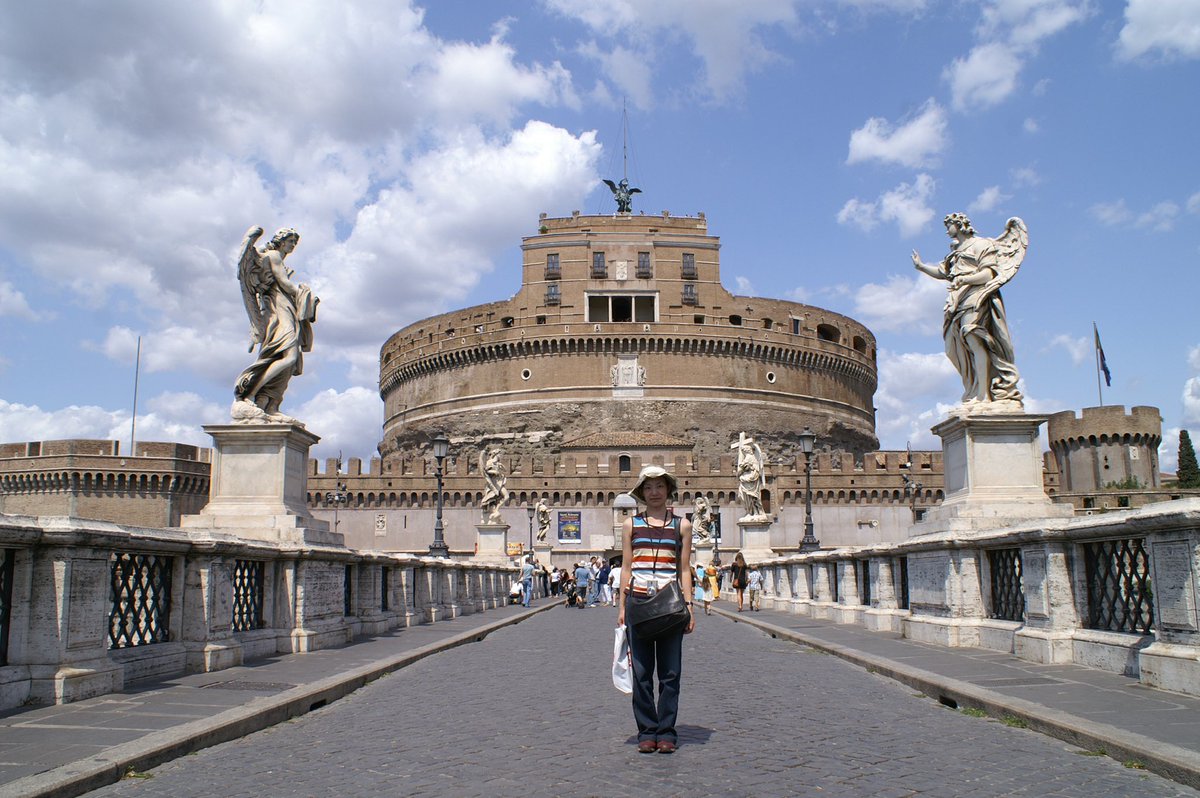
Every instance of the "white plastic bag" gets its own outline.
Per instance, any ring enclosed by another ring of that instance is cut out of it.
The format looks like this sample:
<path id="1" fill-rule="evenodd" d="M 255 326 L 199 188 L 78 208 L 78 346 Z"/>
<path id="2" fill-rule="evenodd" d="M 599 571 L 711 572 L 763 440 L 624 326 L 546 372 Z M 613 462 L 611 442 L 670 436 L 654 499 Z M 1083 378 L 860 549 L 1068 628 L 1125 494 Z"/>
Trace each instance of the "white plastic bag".
<path id="1" fill-rule="evenodd" d="M 627 627 L 623 625 L 615 628 L 612 676 L 614 685 L 617 689 L 626 694 L 631 694 L 633 690 L 631 654 L 629 645 Z"/>

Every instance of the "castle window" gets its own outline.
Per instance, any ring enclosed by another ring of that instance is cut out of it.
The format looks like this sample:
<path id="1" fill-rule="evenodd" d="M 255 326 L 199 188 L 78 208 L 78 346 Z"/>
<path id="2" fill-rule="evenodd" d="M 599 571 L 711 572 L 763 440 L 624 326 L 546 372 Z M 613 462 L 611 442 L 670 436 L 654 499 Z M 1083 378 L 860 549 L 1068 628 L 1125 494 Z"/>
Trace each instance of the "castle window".
<path id="1" fill-rule="evenodd" d="M 631 459 L 629 455 L 620 455 L 618 459 L 618 469 L 619 473 L 627 473 L 631 472 Z"/>
<path id="2" fill-rule="evenodd" d="M 588 315 L 586 320 L 590 323 L 626 323 L 630 322 L 651 323 L 657 321 L 656 295 L 647 295 L 589 294 L 587 298 Z"/>
<path id="3" fill-rule="evenodd" d="M 653 274 L 651 264 L 649 252 L 639 252 L 638 257 L 636 277 L 640 279 L 647 279 L 652 278 Z"/>
<path id="4" fill-rule="evenodd" d="M 791 318 L 792 326 L 792 335 L 799 335 L 801 331 L 801 324 L 802 320 L 799 318 L 793 317 Z"/>
<path id="5" fill-rule="evenodd" d="M 546 286 L 545 303 L 547 305 L 559 305 L 561 300 L 560 285 L 552 283 Z"/>
<path id="6" fill-rule="evenodd" d="M 734 326 L 741 326 L 743 321 L 742 316 L 735 314 L 729 315 L 729 323 Z"/>
<path id="7" fill-rule="evenodd" d="M 855 350 L 866 355 L 867 349 L 865 340 L 860 336 L 854 336 L 852 345 Z"/>
<path id="8" fill-rule="evenodd" d="M 773 321 L 767 317 L 762 320 L 762 328 L 765 330 L 771 330 L 773 326 Z"/>
<path id="9" fill-rule="evenodd" d="M 697 304 L 697 295 L 695 283 L 686 283 L 683 285 L 682 298 L 683 304 L 693 305 Z"/>
<path id="10" fill-rule="evenodd" d="M 36 457 L 41 455 L 41 442 L 28 442 L 26 445 L 26 457 Z"/>
<path id="11" fill-rule="evenodd" d="M 817 337 L 821 340 L 837 343 L 840 341 L 840 332 L 837 327 L 826 324 L 819 324 L 817 327 Z"/>
<path id="12" fill-rule="evenodd" d="M 536 318 L 536 324 L 541 325 L 545 325 L 547 322 L 547 317 L 544 315 L 537 315 Z"/>
<path id="13" fill-rule="evenodd" d="M 705 316 L 702 314 L 695 314 L 694 317 L 694 324 L 705 324 Z"/>
<path id="14" fill-rule="evenodd" d="M 592 259 L 592 264 L 591 277 L 594 279 L 606 279 L 607 275 L 607 270 L 604 252 L 593 252 Z"/>
<path id="15" fill-rule="evenodd" d="M 1083 497 L 1083 509 L 1095 509 L 1095 497 Z"/>
<path id="16" fill-rule="evenodd" d="M 509 316 L 501 318 L 502 327 L 509 328 L 513 327 L 515 322 L 514 317 Z"/>
<path id="17" fill-rule="evenodd" d="M 683 253 L 682 258 L 682 279 L 696 279 L 697 276 L 694 253 Z"/>
<path id="18" fill-rule="evenodd" d="M 545 279 L 550 280 L 559 279 L 561 275 L 559 253 L 551 253 L 546 255 L 545 275 Z"/>

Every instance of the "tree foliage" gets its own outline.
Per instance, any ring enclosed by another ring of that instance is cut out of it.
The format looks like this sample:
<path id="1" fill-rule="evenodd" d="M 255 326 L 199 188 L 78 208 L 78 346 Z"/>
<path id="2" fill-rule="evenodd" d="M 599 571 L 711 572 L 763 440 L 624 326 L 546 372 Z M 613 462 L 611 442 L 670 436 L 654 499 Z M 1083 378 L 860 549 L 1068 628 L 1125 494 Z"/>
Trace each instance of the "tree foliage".
<path id="1" fill-rule="evenodd" d="M 1195 488 L 1200 487 L 1200 469 L 1190 436 L 1187 430 L 1181 430 L 1179 437 L 1178 468 L 1177 477 L 1179 488 Z"/>

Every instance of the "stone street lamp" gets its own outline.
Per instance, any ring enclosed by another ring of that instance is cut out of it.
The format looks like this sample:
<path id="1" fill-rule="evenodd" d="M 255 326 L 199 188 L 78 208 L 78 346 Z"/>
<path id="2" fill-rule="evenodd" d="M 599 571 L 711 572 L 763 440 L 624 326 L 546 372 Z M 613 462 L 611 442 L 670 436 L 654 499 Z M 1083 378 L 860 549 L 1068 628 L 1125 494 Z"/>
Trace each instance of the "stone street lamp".
<path id="1" fill-rule="evenodd" d="M 437 484 L 436 517 L 434 529 L 434 541 L 429 547 L 430 556 L 445 558 L 449 558 L 449 549 L 445 542 L 442 511 L 443 507 L 443 464 L 449 450 L 449 440 L 443 433 L 439 433 L 432 441 L 432 450 L 436 463 L 436 469 L 435 473 Z"/>
<path id="2" fill-rule="evenodd" d="M 805 514 L 804 535 L 800 545 L 800 551 L 812 551 L 820 548 L 820 544 L 814 535 L 814 528 L 812 514 L 811 465 L 816 436 L 807 425 L 799 435 L 801 449 L 805 456 Z"/>

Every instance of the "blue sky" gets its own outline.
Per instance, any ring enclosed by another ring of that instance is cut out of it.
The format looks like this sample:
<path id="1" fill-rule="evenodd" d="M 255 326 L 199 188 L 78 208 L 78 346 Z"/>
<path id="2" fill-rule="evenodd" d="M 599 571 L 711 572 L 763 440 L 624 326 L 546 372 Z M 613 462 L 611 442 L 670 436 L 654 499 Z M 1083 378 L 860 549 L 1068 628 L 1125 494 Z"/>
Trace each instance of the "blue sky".
<path id="1" fill-rule="evenodd" d="M 723 282 L 736 293 L 796 299 L 849 314 L 873 328 L 879 343 L 878 433 L 884 448 L 936 446 L 929 430 L 962 391 L 939 340 L 943 286 L 911 268 L 912 248 L 928 262 L 946 254 L 942 216 L 965 210 L 983 235 L 998 235 L 1010 215 L 1024 218 L 1030 234 L 1029 256 L 1004 293 L 1029 411 L 1052 412 L 1098 404 L 1091 323 L 1097 322 L 1114 379 L 1104 403 L 1158 405 L 1164 417 L 1163 468 L 1173 469 L 1178 429 L 1200 427 L 1200 334 L 1193 320 L 1200 239 L 1200 1 L 935 0 L 608 0 L 442 0 L 426 7 L 385 0 L 341 4 L 263 0 L 250 7 L 231 1 L 177 4 L 141 2 L 22 4 L 6 12 L 0 43 L 0 441 L 99 436 L 128 442 L 136 339 L 143 338 L 137 438 L 208 443 L 200 425 L 227 420 L 233 380 L 250 360 L 233 259 L 246 227 L 297 227 L 303 238 L 289 262 L 322 298 L 315 345 L 282 408 L 324 439 L 315 454 L 370 457 L 379 438 L 383 408 L 376 392 L 378 347 L 391 332 L 428 314 L 511 296 L 519 287 L 519 237 L 535 232 L 538 214 L 611 213 L 613 202 L 600 178 L 621 176 L 622 102 L 628 107 L 635 211 L 707 214 L 710 232 L 722 237 Z"/>

